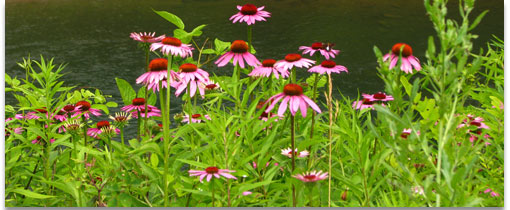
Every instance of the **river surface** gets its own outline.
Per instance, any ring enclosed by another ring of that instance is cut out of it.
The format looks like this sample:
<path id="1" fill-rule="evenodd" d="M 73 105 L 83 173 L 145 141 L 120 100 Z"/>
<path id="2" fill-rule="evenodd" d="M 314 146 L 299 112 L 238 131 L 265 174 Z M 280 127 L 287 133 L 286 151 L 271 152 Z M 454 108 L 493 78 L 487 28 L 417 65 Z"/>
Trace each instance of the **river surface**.
<path id="1" fill-rule="evenodd" d="M 246 24 L 233 24 L 227 19 L 237 12 L 236 5 L 248 2 L 237 0 L 111 0 L 6 0 L 6 23 L 5 70 L 12 77 L 24 77 L 24 71 L 15 64 L 30 54 L 32 58 L 39 59 L 39 55 L 49 58 L 54 57 L 56 63 L 64 62 L 68 64 L 64 71 L 67 75 L 63 78 L 68 86 L 89 87 L 98 88 L 108 95 L 112 95 L 112 99 L 122 105 L 120 94 L 115 83 L 115 77 L 125 79 L 137 88 L 141 87 L 134 84 L 137 77 L 144 72 L 144 54 L 129 36 L 131 32 L 153 32 L 171 35 L 175 27 L 154 13 L 151 9 L 171 11 L 182 19 L 188 31 L 201 24 L 207 24 L 203 35 L 196 41 L 201 44 L 206 37 L 229 41 L 246 38 Z M 266 5 L 265 10 L 271 12 L 271 17 L 265 22 L 257 22 L 253 29 L 253 41 L 260 61 L 267 58 L 282 59 L 288 53 L 298 53 L 298 47 L 320 41 L 335 43 L 334 49 L 342 50 L 334 61 L 348 68 L 349 74 L 334 75 L 334 84 L 345 96 L 356 97 L 358 93 L 372 93 L 383 90 L 383 81 L 377 77 L 377 64 L 373 49 L 376 45 L 386 53 L 397 41 L 411 44 L 415 56 L 424 61 L 428 36 L 435 34 L 422 2 L 417 0 L 268 0 L 266 1 L 250 1 L 257 5 Z M 504 15 L 503 0 L 478 0 L 472 17 L 486 10 L 490 11 L 473 33 L 480 35 L 475 44 L 475 50 L 485 46 L 493 34 L 503 39 L 504 31 Z M 231 65 L 219 69 L 214 65 L 203 68 L 207 71 L 220 75 L 232 74 Z M 456 18 L 458 11 L 457 1 L 450 1 L 450 11 Z M 9 92 L 6 96 L 6 104 L 15 105 L 15 100 Z M 302 78 L 308 75 L 304 70 L 299 71 L 298 78 Z M 175 106 L 174 113 L 178 111 L 179 107 Z"/>

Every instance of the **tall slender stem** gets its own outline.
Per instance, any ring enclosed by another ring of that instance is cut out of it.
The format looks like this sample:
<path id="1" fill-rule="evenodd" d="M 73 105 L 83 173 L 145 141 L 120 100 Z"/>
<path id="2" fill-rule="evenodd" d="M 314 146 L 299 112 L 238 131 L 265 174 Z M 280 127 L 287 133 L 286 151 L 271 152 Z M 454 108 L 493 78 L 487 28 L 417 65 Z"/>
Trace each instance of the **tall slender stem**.
<path id="1" fill-rule="evenodd" d="M 248 48 L 248 52 L 250 52 L 252 47 L 252 27 L 253 26 L 249 25 L 247 27 L 247 32 Z"/>
<path id="2" fill-rule="evenodd" d="M 137 121 L 138 124 L 137 129 L 138 127 L 137 134 L 137 140 L 140 141 L 141 141 L 141 122 L 142 118 L 141 120 L 141 114 L 139 110 L 137 113 L 138 118 Z M 147 104 L 146 102 L 145 104 Z"/>
<path id="3" fill-rule="evenodd" d="M 215 188 L 214 183 L 215 185 L 214 179 L 216 178 L 212 178 L 211 181 L 211 185 L 212 201 L 212 207 L 215 207 Z"/>
<path id="4" fill-rule="evenodd" d="M 316 101 L 317 93 L 316 94 L 317 88 L 318 78 L 318 74 L 315 74 L 314 77 L 314 81 L 313 90 L 312 99 L 314 102 Z M 316 113 L 314 112 L 312 112 L 311 127 L 310 136 L 310 140 L 313 140 L 314 133 L 315 119 Z M 310 145 L 308 149 L 308 150 L 310 153 L 310 155 L 308 156 L 308 160 L 307 164 L 309 168 L 312 161 L 312 145 Z"/>
<path id="5" fill-rule="evenodd" d="M 84 125 L 83 128 L 84 142 L 83 144 L 85 148 L 87 145 L 87 134 L 88 126 L 87 121 L 84 115 L 82 115 L 82 121 Z M 84 165 L 86 165 L 88 155 L 86 154 L 88 153 L 84 153 Z"/>
<path id="6" fill-rule="evenodd" d="M 122 145 L 124 145 L 125 147 L 124 132 L 124 126 L 121 126 L 120 129 L 120 134 Z"/>
<path id="7" fill-rule="evenodd" d="M 296 156 L 295 147 L 295 120 L 293 115 L 292 114 L 290 115 L 291 121 L 291 141 L 292 167 L 291 174 L 293 174 L 295 169 L 295 154 Z M 293 207 L 296 207 L 296 196 L 295 187 L 293 183 L 292 186 L 292 191 Z"/>
<path id="8" fill-rule="evenodd" d="M 147 119 L 148 109 L 148 90 L 147 86 L 149 85 L 146 85 L 142 88 L 145 88 L 145 108 L 144 128 L 144 132 L 141 134 L 146 134 L 144 133 L 148 131 L 148 126 L 147 122 L 148 118 Z M 146 72 L 149 72 L 149 49 L 147 46 L 145 50 L 146 52 L 146 60 L 145 58 L 146 64 L 145 66 Z"/>
<path id="9" fill-rule="evenodd" d="M 328 165 L 329 167 L 328 172 L 329 170 L 328 183 L 328 207 L 331 207 L 331 192 L 332 162 L 332 129 L 333 123 L 332 102 L 332 79 L 330 74 L 328 74 L 328 100 L 327 100 L 329 116 L 329 161 Z"/>
<path id="10" fill-rule="evenodd" d="M 165 207 L 169 206 L 168 191 L 167 185 L 168 163 L 168 147 L 169 137 L 168 132 L 169 126 L 167 120 L 166 112 L 166 108 L 164 98 L 164 93 L 162 89 L 162 83 L 161 81 L 159 85 L 160 93 L 159 91 L 161 109 L 163 116 L 163 135 L 164 133 L 163 143 L 164 159 L 163 163 L 164 165 L 163 178 L 164 204 Z"/>

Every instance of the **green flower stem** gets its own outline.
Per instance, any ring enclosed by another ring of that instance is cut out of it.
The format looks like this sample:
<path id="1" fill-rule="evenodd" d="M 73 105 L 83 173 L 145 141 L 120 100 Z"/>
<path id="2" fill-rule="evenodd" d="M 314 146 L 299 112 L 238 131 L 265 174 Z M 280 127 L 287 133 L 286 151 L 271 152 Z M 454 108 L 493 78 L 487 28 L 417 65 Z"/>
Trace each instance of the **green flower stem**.
<path id="1" fill-rule="evenodd" d="M 162 89 L 162 82 L 160 82 L 159 86 L 160 90 L 159 94 L 160 98 L 161 112 L 162 110 L 163 118 L 162 120 L 163 124 L 163 142 L 164 160 L 163 165 L 164 163 L 163 180 L 163 185 L 164 197 L 163 195 L 164 202 L 164 206 L 167 207 L 169 206 L 168 191 L 167 185 L 168 163 L 168 151 L 169 133 L 168 120 L 165 103 L 164 98 L 164 93 Z"/>
<path id="2" fill-rule="evenodd" d="M 312 101 L 316 102 L 317 92 L 318 75 L 317 72 L 314 76 L 314 83 L 313 88 Z M 311 126 L 310 135 L 310 140 L 312 140 L 314 135 L 315 118 L 316 114 L 315 112 L 312 112 Z M 309 168 L 311 163 L 313 159 L 311 153 L 312 155 L 312 145 L 310 145 L 308 149 L 308 150 L 310 153 L 310 155 L 308 157 L 308 162 L 307 164 Z"/>
<path id="3" fill-rule="evenodd" d="M 251 50 L 252 44 L 252 27 L 253 26 L 249 25 L 247 27 L 247 32 L 248 48 L 248 52 L 252 51 Z"/>
<path id="4" fill-rule="evenodd" d="M 142 121 L 141 117 L 141 113 L 138 111 L 137 113 L 138 117 L 137 122 L 138 124 L 137 129 L 138 127 L 137 134 L 137 139 L 140 143 L 141 139 L 141 119 Z M 146 102 L 145 104 L 147 104 Z M 146 109 L 145 111 L 147 111 Z"/>
<path id="5" fill-rule="evenodd" d="M 293 115 L 291 113 L 290 117 L 291 121 L 291 145 L 292 163 L 291 174 L 293 174 L 295 169 L 295 130 L 295 120 Z M 292 186 L 292 191 L 293 207 L 296 207 L 296 196 L 295 187 L 293 183 Z"/>
<path id="6" fill-rule="evenodd" d="M 212 201 L 212 207 L 215 207 L 215 188 L 214 184 L 215 184 L 214 182 L 215 178 L 212 178 L 211 181 L 211 185 Z"/>
<path id="7" fill-rule="evenodd" d="M 148 122 L 147 124 L 148 118 L 147 116 L 148 112 L 148 91 L 149 91 L 146 84 L 143 88 L 145 88 L 145 110 L 144 127 L 144 131 L 141 133 L 144 135 L 146 134 L 144 133 L 148 131 Z M 147 46 L 145 50 L 146 54 L 146 60 L 145 58 L 146 64 L 146 72 L 149 72 L 149 49 Z"/>
<path id="8" fill-rule="evenodd" d="M 124 132 L 124 126 L 121 126 L 120 129 L 120 134 L 122 145 L 124 145 L 125 147 Z"/>
<path id="9" fill-rule="evenodd" d="M 329 168 L 328 185 L 328 207 L 331 207 L 331 189 L 332 159 L 332 132 L 333 120 L 332 99 L 332 79 L 330 74 L 328 74 L 328 100 L 327 100 L 329 116 L 329 160 L 328 164 Z"/>
<path id="10" fill-rule="evenodd" d="M 82 115 L 82 121 L 84 125 L 83 128 L 84 142 L 83 144 L 85 148 L 87 145 L 87 134 L 88 126 L 87 122 L 85 118 L 86 117 Z M 84 165 L 86 164 L 88 155 L 86 154 L 88 153 L 84 153 Z"/>
<path id="11" fill-rule="evenodd" d="M 291 70 L 291 83 L 296 84 L 296 74 L 294 66 Z"/>

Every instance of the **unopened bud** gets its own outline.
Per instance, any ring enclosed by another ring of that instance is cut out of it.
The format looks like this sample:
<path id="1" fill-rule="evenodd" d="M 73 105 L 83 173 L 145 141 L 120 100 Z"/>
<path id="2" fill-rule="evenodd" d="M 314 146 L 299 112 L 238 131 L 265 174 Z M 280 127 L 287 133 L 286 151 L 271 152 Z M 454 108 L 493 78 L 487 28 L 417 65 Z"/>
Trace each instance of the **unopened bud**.
<path id="1" fill-rule="evenodd" d="M 344 202 L 347 198 L 347 194 L 348 190 L 346 190 L 342 193 L 341 198 Z"/>

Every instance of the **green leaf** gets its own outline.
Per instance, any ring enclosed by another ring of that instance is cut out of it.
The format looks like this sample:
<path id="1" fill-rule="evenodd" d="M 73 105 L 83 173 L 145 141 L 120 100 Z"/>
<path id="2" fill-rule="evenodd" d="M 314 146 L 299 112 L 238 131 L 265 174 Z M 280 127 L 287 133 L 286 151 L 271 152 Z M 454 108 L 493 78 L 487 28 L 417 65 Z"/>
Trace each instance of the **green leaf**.
<path id="1" fill-rule="evenodd" d="M 159 159 L 157 154 L 153 153 L 152 152 L 150 159 L 151 159 L 151 163 L 154 168 L 157 168 L 159 163 Z"/>
<path id="2" fill-rule="evenodd" d="M 407 94 L 407 95 L 411 96 L 412 90 L 412 86 L 408 81 L 407 79 L 403 74 L 400 78 L 400 80 L 405 89 L 405 90 Z"/>
<path id="3" fill-rule="evenodd" d="M 229 42 L 225 42 L 220 40 L 216 38 L 214 41 L 216 54 L 218 54 L 218 55 L 223 53 L 229 46 L 230 48 L 231 43 Z"/>
<path id="4" fill-rule="evenodd" d="M 90 107 L 96 109 L 99 109 L 105 112 L 105 114 L 109 114 L 109 110 L 107 106 L 103 104 L 94 104 Z"/>
<path id="5" fill-rule="evenodd" d="M 178 28 L 173 31 L 174 35 L 174 37 L 180 39 L 182 43 L 184 43 L 186 44 L 190 42 L 192 37 L 191 34 L 182 29 Z"/>
<path id="6" fill-rule="evenodd" d="M 182 20 L 177 16 L 173 14 L 166 11 L 160 11 L 152 10 L 156 13 L 168 21 L 172 23 L 178 27 L 178 28 L 183 29 L 185 28 L 185 26 Z"/>
<path id="7" fill-rule="evenodd" d="M 8 191 L 8 192 L 12 192 L 24 195 L 24 196 L 37 199 L 46 199 L 56 197 L 54 196 L 50 196 L 37 193 L 27 190 L 26 190 L 22 188 L 16 188 L 16 189 Z"/>
<path id="8" fill-rule="evenodd" d="M 203 24 L 201 25 L 200 25 L 194 28 L 190 33 L 192 36 L 200 36 L 202 34 L 202 30 L 206 25 L 207 24 Z"/>
<path id="9" fill-rule="evenodd" d="M 177 161 L 178 161 L 189 164 L 195 166 L 202 168 L 205 168 L 210 167 L 206 164 L 190 160 L 181 159 L 177 159 Z"/>
<path id="10" fill-rule="evenodd" d="M 108 107 L 118 107 L 118 104 L 115 102 L 107 102 L 106 105 Z"/>
<path id="11" fill-rule="evenodd" d="M 202 52 L 202 54 L 214 54 L 215 52 L 215 50 L 211 49 L 204 49 Z"/>
<path id="12" fill-rule="evenodd" d="M 115 78 L 117 85 L 121 95 L 123 101 L 126 106 L 131 104 L 133 99 L 136 97 L 136 93 L 135 91 L 128 82 L 124 80 L 119 78 Z"/>

